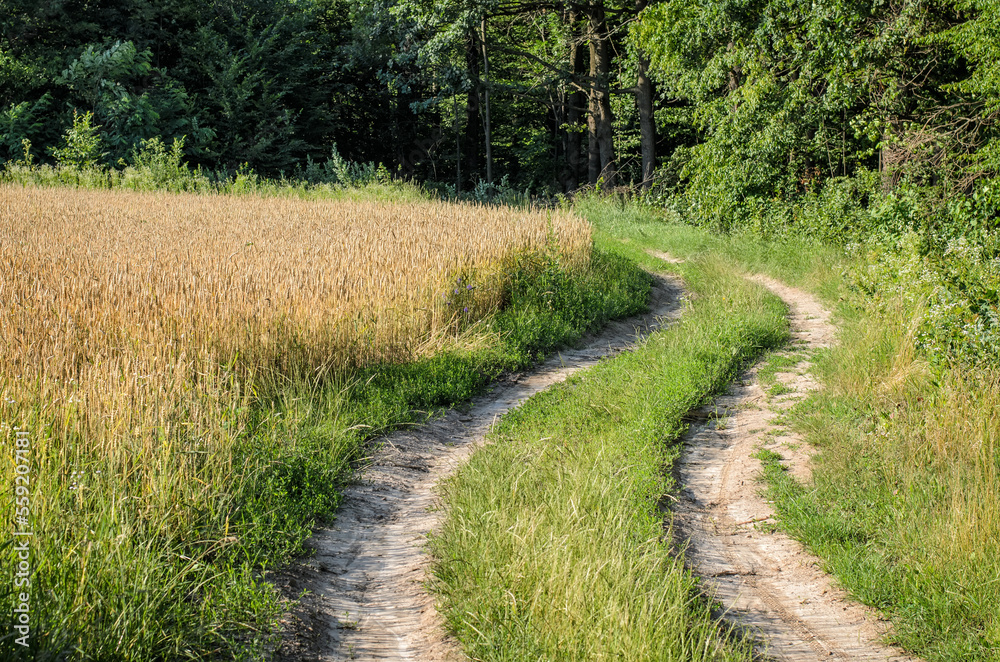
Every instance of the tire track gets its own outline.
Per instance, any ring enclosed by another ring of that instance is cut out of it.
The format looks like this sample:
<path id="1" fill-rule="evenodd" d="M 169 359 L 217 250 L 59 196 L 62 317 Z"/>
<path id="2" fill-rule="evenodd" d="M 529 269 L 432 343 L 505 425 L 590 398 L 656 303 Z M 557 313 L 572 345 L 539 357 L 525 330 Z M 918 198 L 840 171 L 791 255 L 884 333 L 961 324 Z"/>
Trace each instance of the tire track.
<path id="1" fill-rule="evenodd" d="M 752 278 L 781 298 L 788 306 L 792 341 L 783 353 L 794 360 L 806 356 L 776 379 L 782 388 L 769 396 L 756 378 L 759 365 L 746 372 L 721 398 L 694 416 L 705 421 L 691 427 L 684 440 L 685 451 L 677 469 L 683 496 L 675 508 L 674 533 L 686 545 L 686 561 L 705 582 L 706 590 L 723 605 L 725 619 L 754 638 L 759 654 L 778 660 L 800 662 L 830 659 L 907 662 L 914 660 L 900 650 L 880 643 L 889 626 L 875 611 L 852 602 L 821 568 L 820 560 L 773 526 L 774 510 L 760 495 L 760 461 L 752 456 L 762 447 L 780 453 L 793 476 L 807 483 L 812 450 L 797 436 L 785 430 L 775 418 L 819 386 L 809 373 L 811 354 L 832 344 L 835 332 L 828 313 L 811 295 L 766 277 L 756 276 Z"/>
<path id="2" fill-rule="evenodd" d="M 456 470 L 480 445 L 496 418 L 537 392 L 626 348 L 680 313 L 682 291 L 677 281 L 658 278 L 651 297 L 649 314 L 609 324 L 601 334 L 584 340 L 582 348 L 561 352 L 530 373 L 514 376 L 496 384 L 491 393 L 475 399 L 467 414 L 452 410 L 430 423 L 386 436 L 373 452 L 372 463 L 346 491 L 334 526 L 317 531 L 309 543 L 316 554 L 284 576 L 285 593 L 308 592 L 284 625 L 286 634 L 277 656 L 289 660 L 419 660 L 423 662 L 465 659 L 456 643 L 445 635 L 443 622 L 423 584 L 429 559 L 422 549 L 428 534 L 438 526 L 441 516 L 433 486 Z"/>

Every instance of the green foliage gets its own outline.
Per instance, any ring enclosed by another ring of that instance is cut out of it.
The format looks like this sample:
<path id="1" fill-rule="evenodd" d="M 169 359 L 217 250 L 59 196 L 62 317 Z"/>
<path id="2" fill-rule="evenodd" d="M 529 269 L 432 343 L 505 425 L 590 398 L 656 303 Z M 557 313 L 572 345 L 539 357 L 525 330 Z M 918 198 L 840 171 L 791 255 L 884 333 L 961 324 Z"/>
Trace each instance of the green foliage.
<path id="1" fill-rule="evenodd" d="M 537 11 L 534 5 L 505 8 L 476 0 L 437 3 L 324 0 L 236 0 L 219 5 L 183 0 L 154 3 L 119 0 L 92 5 L 4 0 L 0 27 L 0 158 L 15 159 L 22 137 L 47 148 L 65 131 L 72 109 L 93 112 L 114 168 L 145 140 L 158 136 L 166 143 L 184 136 L 186 157 L 204 169 L 232 175 L 243 164 L 272 179 L 307 169 L 311 180 L 331 173 L 314 171 L 335 144 L 347 163 L 382 164 L 393 177 L 453 184 L 458 195 L 485 178 L 486 151 L 491 152 L 495 183 L 505 175 L 514 190 L 544 192 L 577 187 L 583 156 L 569 157 L 566 138 L 587 133 L 581 114 L 568 118 L 568 93 L 588 83 L 569 61 L 569 48 L 583 21 L 579 16 L 572 26 L 566 13 Z M 635 153 L 636 120 L 629 92 L 615 98 L 620 151 Z M 617 40 L 634 4 L 608 1 L 611 40 Z M 635 59 L 624 56 L 611 64 L 615 87 L 632 85 Z M 490 98 L 491 140 L 486 144 L 487 94 Z"/>
<path id="2" fill-rule="evenodd" d="M 995 180 L 987 180 L 980 183 L 971 196 L 958 196 L 949 200 L 945 210 L 937 224 L 931 228 L 931 240 L 936 241 L 953 241 L 963 238 L 968 242 L 977 246 L 982 246 L 988 252 L 995 252 L 998 248 L 996 232 L 1000 227 L 1000 184 Z"/>
<path id="3" fill-rule="evenodd" d="M 690 221 L 723 230 L 801 232 L 843 242 L 866 236 L 903 233 L 915 225 L 883 213 L 873 198 L 904 185 L 928 188 L 920 193 L 928 216 L 935 214 L 933 198 L 968 191 L 968 172 L 977 176 L 996 171 L 992 164 L 998 98 L 988 57 L 995 52 L 995 8 L 988 2 L 959 5 L 972 14 L 957 14 L 946 5 L 916 0 L 898 5 L 870 2 L 806 2 L 777 0 L 753 2 L 669 2 L 650 7 L 633 29 L 631 39 L 650 55 L 652 73 L 669 94 L 688 102 L 689 114 L 672 118 L 689 124 L 700 135 L 698 143 L 674 151 L 664 175 L 683 199 Z M 846 207 L 843 222 L 830 216 L 834 206 Z"/>
<path id="4" fill-rule="evenodd" d="M 955 5 L 966 16 L 966 20 L 934 36 L 933 41 L 947 44 L 970 63 L 968 76 L 949 84 L 947 88 L 963 95 L 964 108 L 958 119 L 972 121 L 962 122 L 961 131 L 982 135 L 972 135 L 979 152 L 968 168 L 974 173 L 988 172 L 995 173 L 1000 172 L 1000 135 L 995 124 L 995 120 L 1000 109 L 1000 76 L 996 64 L 1000 55 L 1000 48 L 996 36 L 1000 31 L 1000 4 L 995 0 L 961 0 Z"/>
<path id="5" fill-rule="evenodd" d="M 306 166 L 302 173 L 305 180 L 315 184 L 324 184 L 339 185 L 347 187 L 361 187 L 373 184 L 388 184 L 392 178 L 390 174 L 383 164 L 377 165 L 373 162 L 361 163 L 349 161 L 341 157 L 335 144 L 331 149 L 331 154 L 324 162 L 320 163 L 308 158 Z"/>
<path id="6" fill-rule="evenodd" d="M 117 180 L 119 186 L 135 190 L 167 190 L 171 191 L 210 190 L 210 182 L 198 171 L 192 171 L 184 160 L 184 138 L 174 138 L 169 150 L 158 136 L 142 141 L 138 146 L 133 148 L 129 164 L 123 168 Z"/>
<path id="7" fill-rule="evenodd" d="M 72 168 L 78 170 L 99 169 L 106 154 L 102 152 L 103 142 L 98 133 L 99 127 L 93 124 L 93 114 L 89 112 L 79 115 L 74 110 L 73 124 L 64 136 L 63 147 L 53 148 L 51 152 L 58 165 Z"/>
<path id="8" fill-rule="evenodd" d="M 43 132 L 45 124 L 45 115 L 50 109 L 52 97 L 47 94 L 32 102 L 26 101 L 12 104 L 0 112 L 0 149 L 8 161 L 12 161 L 21 150 L 24 141 L 36 138 Z"/>
<path id="9" fill-rule="evenodd" d="M 186 156 L 207 167 L 230 170 L 245 162 L 271 176 L 327 149 L 335 131 L 351 124 L 350 112 L 334 112 L 336 86 L 343 76 L 335 52 L 344 27 L 328 17 L 335 2 L 266 2 L 243 0 L 217 7 L 187 0 L 173 0 L 161 4 L 113 2 L 95 6 L 45 5 L 17 0 L 6 0 L 0 17 L 0 111 L 41 125 L 17 126 L 1 142 L 16 146 L 24 136 L 41 145 L 50 145 L 65 128 L 71 109 L 93 112 L 113 164 L 126 157 L 145 140 L 159 136 L 167 143 L 186 135 Z"/>
<path id="10" fill-rule="evenodd" d="M 54 83 L 65 86 L 73 97 L 89 107 L 100 122 L 102 139 L 110 149 L 111 161 L 115 162 L 138 147 L 140 143 L 163 133 L 176 136 L 181 130 L 194 141 L 196 154 L 213 134 L 212 130 L 202 128 L 186 94 L 175 83 L 163 80 L 162 73 L 151 66 L 153 55 L 149 49 L 139 52 L 131 41 L 117 41 L 108 47 L 89 45 L 54 79 Z M 149 80 L 158 79 L 156 84 L 150 85 Z"/>
<path id="11" fill-rule="evenodd" d="M 117 41 L 108 49 L 99 49 L 92 45 L 87 46 L 81 55 L 70 64 L 55 81 L 68 87 L 93 107 L 108 103 L 113 99 L 121 99 L 127 95 L 124 85 L 132 80 L 149 75 L 152 69 L 151 65 L 152 53 L 148 50 L 138 53 L 133 43 Z"/>
<path id="12" fill-rule="evenodd" d="M 241 165 L 234 174 L 204 170 L 199 166 L 192 168 L 185 158 L 185 137 L 174 138 L 169 150 L 160 137 L 141 141 L 126 158 L 119 159 L 117 164 L 120 169 L 110 169 L 96 163 L 86 167 L 62 162 L 55 166 L 35 164 L 30 141 L 22 140 L 22 159 L 8 161 L 0 174 L 0 180 L 38 186 L 75 186 L 87 188 L 124 188 L 134 190 L 160 190 L 234 194 L 287 195 L 314 198 L 379 196 L 390 201 L 426 198 L 428 193 L 420 187 L 394 180 L 384 166 L 348 162 L 339 157 L 335 149 L 331 158 L 321 164 L 309 161 L 306 169 L 298 172 L 299 178 L 268 178 L 260 175 L 247 164 Z M 101 139 L 92 125 L 88 130 L 91 141 Z"/>

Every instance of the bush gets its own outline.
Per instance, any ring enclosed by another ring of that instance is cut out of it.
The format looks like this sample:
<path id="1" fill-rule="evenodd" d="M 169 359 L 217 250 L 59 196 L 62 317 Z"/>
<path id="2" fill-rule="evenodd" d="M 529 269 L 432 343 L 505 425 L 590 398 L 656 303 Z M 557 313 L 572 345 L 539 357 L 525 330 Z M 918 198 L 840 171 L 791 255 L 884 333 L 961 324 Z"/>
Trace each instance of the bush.
<path id="1" fill-rule="evenodd" d="M 93 114 L 89 112 L 80 115 L 74 110 L 73 124 L 66 132 L 64 136 L 63 147 L 51 149 L 51 153 L 58 165 L 80 170 L 89 169 L 99 169 L 102 161 L 107 154 L 101 151 L 103 144 L 98 132 L 100 127 L 93 124 Z"/>

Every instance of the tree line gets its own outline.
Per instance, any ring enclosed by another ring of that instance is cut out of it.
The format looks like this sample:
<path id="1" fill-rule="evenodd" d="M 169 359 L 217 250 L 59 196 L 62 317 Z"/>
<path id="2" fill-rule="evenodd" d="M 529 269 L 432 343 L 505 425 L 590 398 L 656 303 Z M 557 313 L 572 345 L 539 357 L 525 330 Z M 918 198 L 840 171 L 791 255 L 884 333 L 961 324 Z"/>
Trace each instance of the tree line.
<path id="1" fill-rule="evenodd" d="M 1000 107 L 998 0 L 365 0 L 109 0 L 0 0 L 0 159 L 20 159 L 29 140 L 37 159 L 56 159 L 75 114 L 92 112 L 106 166 L 124 164 L 144 140 L 183 138 L 186 159 L 209 170 L 233 173 L 242 166 L 270 176 L 294 176 L 331 157 L 384 164 L 393 175 L 462 188 L 499 180 L 538 191 L 572 191 L 582 186 L 653 185 L 682 196 L 703 217 L 725 225 L 774 199 L 787 199 L 871 172 L 887 188 L 905 181 L 942 188 L 946 194 L 967 193 L 995 175 L 1000 159 L 996 123 Z"/>
<path id="2" fill-rule="evenodd" d="M 0 8 L 0 158 L 21 159 L 26 139 L 34 146 L 36 158 L 52 159 L 75 114 L 92 113 L 110 166 L 123 161 L 145 140 L 183 138 L 186 157 L 196 166 L 232 171 L 245 164 L 264 174 L 289 174 L 330 156 L 332 150 L 350 161 L 383 163 L 398 176 L 454 183 L 457 188 L 504 177 L 517 184 L 571 191 L 582 185 L 651 179 L 655 164 L 652 87 L 642 58 L 626 44 L 629 27 L 643 7 L 641 2 L 461 1 L 228 0 L 215 2 L 124 0 L 96 3 L 79 0 L 2 0 Z"/>

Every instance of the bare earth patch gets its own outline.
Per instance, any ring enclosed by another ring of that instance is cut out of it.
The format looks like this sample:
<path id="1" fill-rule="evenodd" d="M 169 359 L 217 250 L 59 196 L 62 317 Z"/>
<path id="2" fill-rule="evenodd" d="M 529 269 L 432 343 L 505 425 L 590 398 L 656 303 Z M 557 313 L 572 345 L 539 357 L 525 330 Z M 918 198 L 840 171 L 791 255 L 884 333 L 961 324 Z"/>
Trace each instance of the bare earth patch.
<path id="1" fill-rule="evenodd" d="M 775 377 L 777 388 L 764 389 L 756 376 L 760 365 L 751 369 L 710 407 L 694 414 L 698 424 L 693 424 L 684 441 L 686 449 L 678 468 L 682 495 L 675 509 L 674 528 L 678 541 L 687 541 L 687 562 L 705 581 L 707 590 L 724 606 L 724 618 L 752 636 L 760 653 L 774 659 L 799 662 L 818 660 L 913 660 L 898 649 L 879 643 L 889 626 L 875 611 L 852 601 L 821 568 L 820 560 L 805 550 L 801 544 L 774 528 L 774 509 L 761 495 L 761 463 L 753 456 L 761 447 L 780 454 L 792 475 L 802 482 L 809 481 L 810 448 L 798 435 L 784 430 L 775 418 L 818 386 L 808 371 L 810 354 L 833 343 L 834 333 L 829 314 L 811 295 L 760 275 L 753 278 L 781 298 L 789 306 L 792 341 L 784 356 L 805 358 Z"/>
<path id="2" fill-rule="evenodd" d="M 443 518 L 433 486 L 456 470 L 481 445 L 493 421 L 510 409 L 518 406 L 530 396 L 576 372 L 624 349 L 680 313 L 681 293 L 679 283 L 659 277 L 652 295 L 649 314 L 610 324 L 600 335 L 586 338 L 578 349 L 561 352 L 529 374 L 513 375 L 494 385 L 491 392 L 474 400 L 467 412 L 451 411 L 428 424 L 384 437 L 372 451 L 372 461 L 346 493 L 334 526 L 317 531 L 309 544 L 316 553 L 275 580 L 288 595 L 308 591 L 289 618 L 278 658 L 301 660 L 464 660 L 457 643 L 446 636 L 442 620 L 424 586 L 429 559 L 423 550 L 425 540 Z"/>

